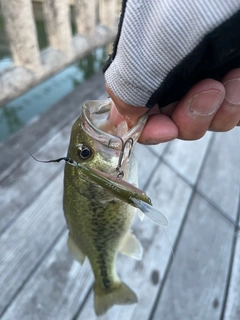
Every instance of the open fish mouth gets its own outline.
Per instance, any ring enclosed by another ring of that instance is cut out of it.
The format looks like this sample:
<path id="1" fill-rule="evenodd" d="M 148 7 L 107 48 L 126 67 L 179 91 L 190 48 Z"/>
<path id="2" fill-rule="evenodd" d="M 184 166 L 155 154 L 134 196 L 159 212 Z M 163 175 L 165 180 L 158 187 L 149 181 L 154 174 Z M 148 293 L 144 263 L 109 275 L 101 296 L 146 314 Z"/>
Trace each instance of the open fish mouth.
<path id="1" fill-rule="evenodd" d="M 122 147 L 122 142 L 118 140 L 120 136 L 122 140 L 124 142 L 131 138 L 133 141 L 133 146 L 138 139 L 147 121 L 148 115 L 146 114 L 139 118 L 138 122 L 130 130 L 128 127 L 126 122 L 124 121 L 117 127 L 114 126 L 109 118 L 111 109 L 113 105 L 111 98 L 107 100 L 97 101 L 98 103 L 96 105 L 96 101 L 88 101 L 84 103 L 82 109 L 83 119 L 82 128 L 91 136 L 103 144 L 109 147 L 118 149 Z"/>
<path id="2" fill-rule="evenodd" d="M 96 144 L 96 148 L 100 153 L 102 149 L 103 151 L 102 157 L 106 157 L 109 153 L 109 160 L 113 160 L 114 157 L 112 151 L 114 149 L 119 151 L 118 160 L 116 168 L 117 177 L 120 179 L 124 177 L 124 171 L 122 168 L 122 163 L 125 159 L 129 157 L 146 123 L 148 116 L 147 114 L 143 115 L 133 127 L 129 129 L 126 121 L 121 122 L 117 127 L 114 126 L 110 118 L 110 113 L 113 103 L 111 99 L 106 100 L 94 101 L 88 101 L 83 104 L 82 111 L 82 120 L 81 127 L 87 134 L 93 138 Z"/>

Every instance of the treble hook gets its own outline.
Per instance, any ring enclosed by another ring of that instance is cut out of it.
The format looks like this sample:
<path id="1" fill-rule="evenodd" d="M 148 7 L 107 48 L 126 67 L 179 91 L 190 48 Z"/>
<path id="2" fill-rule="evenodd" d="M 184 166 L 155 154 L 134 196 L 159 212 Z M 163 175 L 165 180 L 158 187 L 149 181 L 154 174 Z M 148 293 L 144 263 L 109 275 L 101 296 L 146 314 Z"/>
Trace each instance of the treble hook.
<path id="1" fill-rule="evenodd" d="M 127 143 L 130 143 L 130 148 L 129 152 L 128 157 L 130 156 L 133 144 L 133 139 L 131 138 L 127 139 L 125 143 L 124 143 L 123 139 L 119 136 L 115 136 L 120 139 L 122 143 L 122 145 L 119 157 L 118 164 L 116 168 L 117 176 L 118 179 L 122 179 L 124 175 L 124 172 L 121 167 L 122 163 L 122 158 L 123 160 L 124 153 Z M 108 145 L 109 146 L 111 142 L 112 139 L 110 139 Z"/>

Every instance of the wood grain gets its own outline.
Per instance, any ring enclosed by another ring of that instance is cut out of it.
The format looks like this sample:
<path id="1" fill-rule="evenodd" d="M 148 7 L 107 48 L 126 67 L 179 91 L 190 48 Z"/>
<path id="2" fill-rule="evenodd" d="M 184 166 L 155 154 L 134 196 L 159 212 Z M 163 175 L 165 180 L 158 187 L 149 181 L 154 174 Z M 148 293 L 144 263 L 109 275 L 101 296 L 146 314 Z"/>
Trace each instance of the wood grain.
<path id="1" fill-rule="evenodd" d="M 32 204 L 27 207 L 24 212 L 0 237 L 1 248 L 0 253 L 0 285 L 1 289 L 0 302 L 0 315 L 31 275 L 31 274 L 42 260 L 49 249 L 65 227 L 65 223 L 62 211 L 62 175 L 60 175 L 52 182 L 46 188 Z"/>
<path id="2" fill-rule="evenodd" d="M 231 272 L 231 276 L 228 290 L 228 294 L 225 307 L 223 320 L 238 320 L 240 316 L 240 296 L 239 292 L 240 284 L 240 233 L 239 231 L 235 233 L 236 237 L 236 246 L 234 252 L 233 266 Z"/>
<path id="3" fill-rule="evenodd" d="M 154 313 L 153 320 L 161 319 L 176 320 L 176 319 L 211 320 L 220 319 L 227 282 L 228 270 L 230 263 L 232 239 L 234 232 L 234 227 L 226 222 L 204 199 L 197 195 L 195 195 L 190 207 L 187 219 L 175 254 L 175 258 Z"/>
<path id="4" fill-rule="evenodd" d="M 240 135 L 239 128 L 236 128 L 229 132 L 221 133 L 216 134 L 211 150 L 210 150 L 200 177 L 197 188 L 208 198 L 214 202 L 233 219 L 236 218 L 236 213 L 239 199 L 240 177 Z"/>
<path id="5" fill-rule="evenodd" d="M 167 152 L 164 156 L 164 159 L 168 165 L 169 165 L 185 179 L 192 185 L 194 185 L 197 179 L 199 171 L 202 165 L 203 160 L 207 151 L 212 135 L 212 133 L 207 133 L 202 139 L 195 141 L 186 141 L 175 139 L 171 144 Z"/>
<path id="6" fill-rule="evenodd" d="M 70 320 L 78 310 L 80 304 L 82 304 L 92 285 L 93 281 L 93 276 L 88 262 L 86 261 L 82 267 L 71 257 L 66 245 L 67 239 L 67 232 L 65 232 L 56 245 L 53 250 L 49 253 L 44 261 L 36 271 L 21 292 L 13 302 L 10 307 L 1 319 L 3 320 L 12 319 L 37 320 L 42 319 L 46 320 L 59 319 Z"/>

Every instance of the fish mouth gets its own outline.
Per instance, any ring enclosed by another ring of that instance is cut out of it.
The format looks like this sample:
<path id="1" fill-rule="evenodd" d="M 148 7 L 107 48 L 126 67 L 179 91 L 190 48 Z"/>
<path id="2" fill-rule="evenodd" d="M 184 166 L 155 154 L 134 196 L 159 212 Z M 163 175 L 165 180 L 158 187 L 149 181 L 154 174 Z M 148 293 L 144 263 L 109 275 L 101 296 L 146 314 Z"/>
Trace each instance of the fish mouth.
<path id="1" fill-rule="evenodd" d="M 120 150 L 122 147 L 122 143 L 126 143 L 129 139 L 133 139 L 133 146 L 141 134 L 146 122 L 149 115 L 145 114 L 139 118 L 138 122 L 131 128 L 129 129 L 125 120 L 117 127 L 114 126 L 110 118 L 110 112 L 114 102 L 110 99 L 105 100 L 100 100 L 86 101 L 83 105 L 82 110 L 82 114 L 83 120 L 81 125 L 83 130 L 88 134 L 94 139 L 98 141 L 102 144 L 110 148 Z"/>

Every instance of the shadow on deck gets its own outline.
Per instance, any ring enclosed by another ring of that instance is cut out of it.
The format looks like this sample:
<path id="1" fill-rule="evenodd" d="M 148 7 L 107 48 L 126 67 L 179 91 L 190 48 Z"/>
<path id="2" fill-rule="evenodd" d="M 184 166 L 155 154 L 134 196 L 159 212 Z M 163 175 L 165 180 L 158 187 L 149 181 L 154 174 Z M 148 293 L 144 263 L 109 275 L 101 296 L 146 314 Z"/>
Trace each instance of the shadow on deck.
<path id="1" fill-rule="evenodd" d="M 138 294 L 139 303 L 135 305 L 114 307 L 101 319 L 162 320 L 240 320 L 240 234 L 236 226 L 239 222 L 240 148 L 240 133 L 239 128 L 223 134 L 207 133 L 205 137 L 195 142 L 186 142 L 178 140 L 156 146 L 147 147 L 138 145 L 135 153 L 139 159 L 139 175 L 140 185 L 151 197 L 153 202 L 168 218 L 169 226 L 164 229 L 145 219 L 141 222 L 137 218 L 132 229 L 141 242 L 144 248 L 143 260 L 138 262 L 119 254 L 117 265 L 120 277 Z M 85 320 L 96 319 L 93 309 L 93 297 L 92 293 L 93 277 L 88 262 L 81 266 L 73 260 L 67 250 L 66 243 L 67 231 L 62 209 L 62 192 L 63 164 L 42 165 L 36 162 L 29 156 L 29 151 L 40 159 L 53 159 L 66 154 L 71 125 L 80 113 L 80 107 L 84 101 L 104 98 L 104 83 L 102 75 L 97 75 L 78 87 L 74 92 L 8 140 L 1 148 L 0 171 L 0 228 L 1 232 L 0 241 L 0 317 L 4 320 L 47 320 L 58 319 Z"/>

